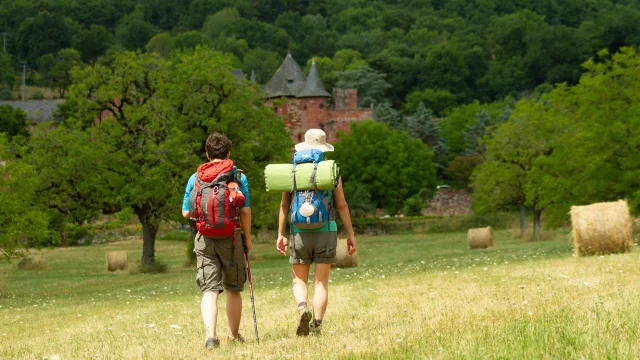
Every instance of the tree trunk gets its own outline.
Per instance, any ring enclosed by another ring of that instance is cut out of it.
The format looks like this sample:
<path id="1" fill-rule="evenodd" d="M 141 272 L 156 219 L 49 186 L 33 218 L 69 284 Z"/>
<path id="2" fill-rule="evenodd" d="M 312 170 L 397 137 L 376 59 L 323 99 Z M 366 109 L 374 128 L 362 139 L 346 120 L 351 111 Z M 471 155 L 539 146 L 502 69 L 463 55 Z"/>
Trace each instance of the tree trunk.
<path id="1" fill-rule="evenodd" d="M 155 221 L 150 206 L 143 206 L 142 207 L 134 206 L 133 209 L 137 215 L 143 227 L 143 242 L 142 265 L 153 265 L 155 262 L 155 241 L 159 227 L 159 223 Z"/>
<path id="2" fill-rule="evenodd" d="M 155 241 L 158 230 L 158 226 L 148 221 L 143 223 L 141 219 L 143 227 L 143 244 L 142 263 L 145 265 L 153 265 L 155 261 Z"/>
<path id="3" fill-rule="evenodd" d="M 541 231 L 541 216 L 542 210 L 540 210 L 534 207 L 533 213 L 534 221 L 534 234 L 533 236 L 534 240 L 539 240 Z"/>
<path id="4" fill-rule="evenodd" d="M 524 205 L 520 205 L 520 238 L 524 240 L 526 228 L 526 208 Z"/>

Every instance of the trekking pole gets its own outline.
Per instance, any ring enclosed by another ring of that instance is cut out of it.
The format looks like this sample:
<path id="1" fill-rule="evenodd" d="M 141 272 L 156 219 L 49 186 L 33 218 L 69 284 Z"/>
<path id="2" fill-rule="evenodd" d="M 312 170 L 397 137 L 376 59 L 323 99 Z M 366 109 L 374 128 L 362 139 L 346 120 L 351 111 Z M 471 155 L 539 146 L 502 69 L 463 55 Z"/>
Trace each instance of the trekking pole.
<path id="1" fill-rule="evenodd" d="M 256 313 L 254 299 L 254 295 L 253 290 L 251 273 L 250 268 L 250 264 L 248 254 L 248 253 L 245 246 L 245 258 L 248 278 L 250 291 L 250 297 L 252 305 L 253 316 L 255 333 L 257 344 L 259 344 L 259 337 L 256 317 Z M 243 245 L 245 244 L 245 238 L 244 234 L 241 234 Z"/>

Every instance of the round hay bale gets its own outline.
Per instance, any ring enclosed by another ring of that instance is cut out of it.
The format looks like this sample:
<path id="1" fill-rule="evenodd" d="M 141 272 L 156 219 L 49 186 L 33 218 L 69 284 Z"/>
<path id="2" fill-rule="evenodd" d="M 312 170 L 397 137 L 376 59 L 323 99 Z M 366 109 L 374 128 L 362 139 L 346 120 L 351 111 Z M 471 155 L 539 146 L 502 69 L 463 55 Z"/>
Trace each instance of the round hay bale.
<path id="1" fill-rule="evenodd" d="M 357 250 L 353 255 L 349 255 L 347 249 L 347 243 L 346 239 L 338 239 L 336 253 L 337 261 L 330 266 L 333 268 L 358 267 L 358 255 Z"/>
<path id="2" fill-rule="evenodd" d="M 489 226 L 485 228 L 473 228 L 468 230 L 468 242 L 469 248 L 474 249 L 482 249 L 492 247 L 495 245 L 495 235 L 493 229 Z"/>
<path id="3" fill-rule="evenodd" d="M 632 247 L 632 223 L 627 202 L 623 200 L 615 202 L 598 203 L 585 206 L 572 206 L 570 213 L 572 224 L 572 233 L 577 256 L 586 256 L 600 254 L 618 253 L 630 251 Z"/>
<path id="4" fill-rule="evenodd" d="M 128 255 L 127 251 L 107 251 L 106 256 L 107 271 L 112 272 L 118 270 L 124 270 L 128 268 Z"/>

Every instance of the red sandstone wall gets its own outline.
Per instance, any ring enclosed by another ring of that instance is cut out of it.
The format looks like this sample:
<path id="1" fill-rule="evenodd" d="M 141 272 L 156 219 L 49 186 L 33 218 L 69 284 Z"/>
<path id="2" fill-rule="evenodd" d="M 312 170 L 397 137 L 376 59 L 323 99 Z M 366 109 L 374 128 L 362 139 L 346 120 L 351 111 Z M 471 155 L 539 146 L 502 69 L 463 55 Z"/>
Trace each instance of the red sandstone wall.
<path id="1" fill-rule="evenodd" d="M 328 113 L 329 109 L 327 107 L 327 98 L 321 97 L 311 97 L 307 98 L 302 98 L 298 99 L 301 110 L 302 123 L 305 131 L 311 128 L 317 128 L 324 129 L 325 125 L 329 118 Z"/>
<path id="2" fill-rule="evenodd" d="M 298 98 L 288 98 L 286 102 L 281 105 L 275 106 L 273 99 L 268 99 L 264 101 L 264 105 L 271 107 L 274 112 L 283 119 L 285 127 L 290 134 L 292 140 L 297 143 L 304 141 L 304 133 L 311 128 L 319 128 L 324 130 L 327 134 L 327 142 L 334 142 L 337 140 L 336 133 L 340 130 L 348 134 L 349 130 L 349 124 L 352 122 L 365 120 L 373 118 L 373 109 L 358 109 L 357 104 L 358 94 L 356 89 L 334 89 L 332 90 L 334 95 L 332 108 L 328 108 L 327 103 L 328 98 L 320 97 Z"/>
<path id="3" fill-rule="evenodd" d="M 358 90 L 356 89 L 345 89 L 345 103 L 346 109 L 358 109 Z"/>

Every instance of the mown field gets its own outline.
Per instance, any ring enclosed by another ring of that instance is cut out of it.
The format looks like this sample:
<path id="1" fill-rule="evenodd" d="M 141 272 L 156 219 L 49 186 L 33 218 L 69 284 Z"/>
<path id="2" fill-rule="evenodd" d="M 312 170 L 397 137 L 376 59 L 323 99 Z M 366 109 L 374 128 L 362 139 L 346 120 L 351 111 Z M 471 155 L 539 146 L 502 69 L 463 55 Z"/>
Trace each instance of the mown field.
<path id="1" fill-rule="evenodd" d="M 255 341 L 247 285 L 241 331 L 247 340 L 245 345 L 223 345 L 209 354 L 204 349 L 204 333 L 199 311 L 200 295 L 195 283 L 194 269 L 184 267 L 185 243 L 177 241 L 158 241 L 157 257 L 170 266 L 166 274 L 105 273 L 104 255 L 106 250 L 130 250 L 130 258 L 139 259 L 142 245 L 139 241 L 119 242 L 96 246 L 56 249 L 46 253 L 49 270 L 18 271 L 15 264 L 0 266 L 0 358 L 5 359 L 171 359 L 202 359 L 213 355 L 225 358 L 297 358 L 338 359 L 385 358 L 484 359 L 490 358 L 533 359 L 610 358 L 640 358 L 640 271 L 640 252 L 599 257 L 575 258 L 567 231 L 554 232 L 545 242 L 523 242 L 513 238 L 511 231 L 497 231 L 497 248 L 471 251 L 466 247 L 466 233 L 358 237 L 361 267 L 333 271 L 331 276 L 330 301 L 321 336 L 302 338 L 295 337 L 295 304 L 290 292 L 290 271 L 287 261 L 275 252 L 275 245 L 257 244 L 252 264 L 260 340 L 259 346 Z M 222 339 L 227 332 L 224 294 L 219 302 L 219 335 Z"/>

